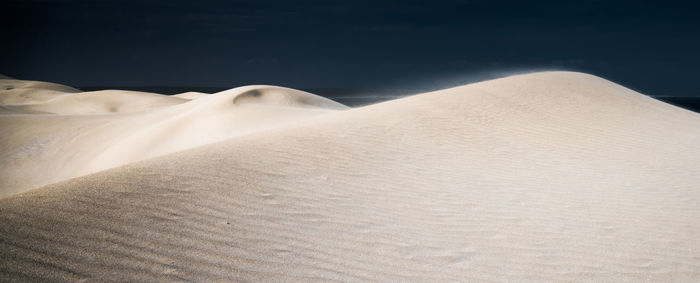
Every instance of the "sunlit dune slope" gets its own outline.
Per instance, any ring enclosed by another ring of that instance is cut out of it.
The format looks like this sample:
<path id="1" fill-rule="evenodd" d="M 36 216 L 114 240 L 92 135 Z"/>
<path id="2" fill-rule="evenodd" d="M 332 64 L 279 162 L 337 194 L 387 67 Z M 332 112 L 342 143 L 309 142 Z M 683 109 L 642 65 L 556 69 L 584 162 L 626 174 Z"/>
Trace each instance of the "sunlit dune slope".
<path id="1" fill-rule="evenodd" d="M 80 92 L 79 90 L 63 85 L 45 82 L 18 80 L 6 78 L 0 78 L 0 104 L 5 105 L 14 105 L 40 102 L 55 98 L 61 95 Z"/>
<path id="2" fill-rule="evenodd" d="M 193 99 L 195 99 L 203 97 L 210 95 L 209 94 L 198 92 L 184 92 L 186 93 L 182 93 L 174 95 L 173 96 L 175 97 L 192 100 Z"/>
<path id="3" fill-rule="evenodd" d="M 610 281 L 700 281 L 700 176 L 694 168 L 700 161 L 700 115 L 662 103 L 600 78 L 580 73 L 547 72 L 510 77 L 424 94 L 327 115 L 256 132 L 69 180 L 0 200 L 0 273 L 5 279 L 210 281 L 221 280 L 266 281 Z M 195 99 L 196 106 L 177 105 L 198 116 L 237 104 L 217 102 L 225 96 L 213 96 L 211 100 Z M 289 97 L 285 95 L 255 100 L 265 103 L 252 111 L 262 111 Z M 137 134 L 123 151 L 154 140 Z"/>
<path id="4" fill-rule="evenodd" d="M 189 100 L 176 97 L 143 92 L 116 90 L 104 90 L 100 91 L 81 92 L 62 95 L 49 100 L 38 103 L 25 104 L 21 105 L 9 105 L 17 109 L 31 113 L 43 112 L 47 113 L 67 115 L 77 115 L 104 114 L 118 112 L 131 112 L 149 110 L 160 107 L 167 106 L 171 106 L 189 101 Z"/>

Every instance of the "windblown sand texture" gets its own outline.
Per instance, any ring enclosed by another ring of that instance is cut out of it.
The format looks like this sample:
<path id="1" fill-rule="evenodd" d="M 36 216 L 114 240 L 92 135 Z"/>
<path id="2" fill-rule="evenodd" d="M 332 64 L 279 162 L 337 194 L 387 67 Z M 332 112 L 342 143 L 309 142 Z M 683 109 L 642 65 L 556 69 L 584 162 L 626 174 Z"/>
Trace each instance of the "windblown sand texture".
<path id="1" fill-rule="evenodd" d="M 309 93 L 272 86 L 247 86 L 209 95 L 190 93 L 173 96 L 114 90 L 83 92 L 59 84 L 0 79 L 0 280 L 240 281 L 664 281 L 700 281 L 700 116 L 591 75 L 567 72 L 544 72 L 503 78 L 409 97 L 353 109 Z"/>

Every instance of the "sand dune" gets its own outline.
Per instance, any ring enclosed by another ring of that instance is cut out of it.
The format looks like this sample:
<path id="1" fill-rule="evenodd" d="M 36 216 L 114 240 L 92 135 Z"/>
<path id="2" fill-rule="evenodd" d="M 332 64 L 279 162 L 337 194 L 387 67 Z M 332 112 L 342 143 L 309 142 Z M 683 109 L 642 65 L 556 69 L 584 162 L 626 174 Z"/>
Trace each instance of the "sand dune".
<path id="1" fill-rule="evenodd" d="M 199 128 L 219 131 L 224 121 L 237 125 L 236 107 L 247 109 L 244 121 L 270 125 L 266 130 L 233 130 L 237 135 L 183 151 L 173 152 L 171 144 L 158 157 L 53 184 L 0 200 L 0 275 L 3 279 L 212 281 L 217 280 L 271 281 L 620 281 L 698 281 L 700 277 L 700 176 L 694 168 L 700 160 L 700 115 L 649 98 L 600 78 L 580 73 L 544 72 L 483 82 L 344 111 L 341 106 L 312 95 L 274 87 L 245 87 L 132 116 L 146 126 L 135 135 L 107 135 L 113 131 L 90 130 L 95 135 L 119 140 L 118 146 L 90 152 L 74 150 L 73 155 L 109 154 L 88 166 L 97 168 L 123 156 L 121 152 L 144 154 L 144 143 L 175 143 L 187 142 Z M 77 115 L 52 124 L 44 120 L 4 120 L 14 138 L 1 142 L 23 144 L 69 130 L 79 133 L 92 126 Z M 292 123 L 260 122 L 276 113 L 307 117 L 309 111 L 324 113 Z M 90 116 L 90 122 L 98 125 L 122 114 Z M 189 138 L 169 134 L 185 125 Z M 124 122 L 113 133 L 123 132 L 138 123 Z M 59 153 L 48 153 L 40 159 L 49 162 Z M 40 125 L 35 132 L 26 132 L 30 125 Z M 202 123 L 186 124 L 196 116 Z M 25 154 L 42 151 L 28 148 Z M 3 165 L 3 173 L 14 168 Z M 69 166 L 79 161 L 66 159 Z"/>
<path id="2" fill-rule="evenodd" d="M 63 94 L 43 102 L 19 105 L 10 105 L 0 116 L 0 128 L 5 129 L 0 139 L 0 196 L 5 196 L 59 181 L 121 165 L 205 144 L 272 128 L 318 115 L 345 109 L 344 105 L 307 93 L 285 88 L 266 86 L 251 86 L 233 89 L 193 100 L 147 93 L 114 90 Z"/>
<path id="3" fill-rule="evenodd" d="M 79 90 L 66 86 L 58 84 L 44 82 L 16 80 L 7 78 L 0 78 L 0 104 L 5 105 L 14 105 L 41 102 L 52 99 L 64 94 L 80 92 Z"/>
<path id="4" fill-rule="evenodd" d="M 131 112 L 149 110 L 159 107 L 175 105 L 189 101 L 188 99 L 143 92 L 115 90 L 102 90 L 104 91 L 81 92 L 62 95 L 48 100 L 36 103 L 27 103 L 20 105 L 10 105 L 17 109 L 30 113 L 47 113 L 69 115 L 103 114 L 117 112 Z"/>
<path id="5" fill-rule="evenodd" d="M 209 94 L 198 92 L 184 92 L 186 93 L 182 93 L 174 95 L 173 96 L 175 97 L 192 100 L 193 99 L 195 99 L 203 97 L 210 95 Z"/>

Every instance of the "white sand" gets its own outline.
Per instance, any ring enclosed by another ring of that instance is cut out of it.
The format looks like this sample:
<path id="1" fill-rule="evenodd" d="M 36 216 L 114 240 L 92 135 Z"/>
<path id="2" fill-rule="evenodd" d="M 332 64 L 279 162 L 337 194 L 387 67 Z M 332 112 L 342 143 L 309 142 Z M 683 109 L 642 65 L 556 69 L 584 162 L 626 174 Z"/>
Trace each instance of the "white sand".
<path id="1" fill-rule="evenodd" d="M 191 100 L 199 98 L 208 96 L 209 95 L 204 93 L 198 92 L 184 92 L 186 93 L 182 93 L 178 94 L 172 96 L 176 97 Z"/>
<path id="2" fill-rule="evenodd" d="M 178 97 L 139 92 L 108 90 L 102 91 L 53 94 L 53 90 L 46 90 L 56 97 L 38 102 L 34 98 L 47 96 L 46 92 L 34 91 L 24 95 L 25 103 L 4 105 L 9 111 L 0 112 L 0 127 L 4 130 L 0 140 L 0 197 L 21 192 L 41 186 L 136 161 L 276 127 L 306 119 L 318 115 L 346 109 L 343 105 L 315 95 L 290 89 L 268 86 L 249 86 L 230 90 L 192 100 Z"/>
<path id="3" fill-rule="evenodd" d="M 564 72 L 547 72 L 504 78 L 344 111 L 342 106 L 309 94 L 273 87 L 244 87 L 174 105 L 98 115 L 0 114 L 3 194 L 11 195 L 0 200 L 0 279 L 212 281 L 216 280 L 353 281 L 700 281 L 700 175 L 695 168 L 700 161 L 700 115 L 649 98 L 592 75 Z M 111 169 L 27 191 L 35 187 L 107 168 Z"/>
<path id="4" fill-rule="evenodd" d="M 5 105 L 17 105 L 41 102 L 66 94 L 80 92 L 79 90 L 66 86 L 58 84 L 44 82 L 16 80 L 8 77 L 0 77 L 0 104 Z"/>

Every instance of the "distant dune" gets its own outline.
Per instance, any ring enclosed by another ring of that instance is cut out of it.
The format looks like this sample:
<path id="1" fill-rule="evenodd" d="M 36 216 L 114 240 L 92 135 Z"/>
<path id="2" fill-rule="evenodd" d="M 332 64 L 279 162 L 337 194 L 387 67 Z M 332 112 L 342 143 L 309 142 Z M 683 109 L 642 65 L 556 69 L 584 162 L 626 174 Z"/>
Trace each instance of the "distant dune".
<path id="1" fill-rule="evenodd" d="M 190 99 L 190 100 L 203 97 L 208 95 L 209 94 L 198 92 L 184 92 L 186 93 L 182 93 L 174 95 L 173 96 L 180 98 L 186 99 Z"/>
<path id="2" fill-rule="evenodd" d="M 318 115 L 345 109 L 345 106 L 315 95 L 290 89 L 268 86 L 251 86 L 238 88 L 211 95 L 189 93 L 179 96 L 167 96 L 150 93 L 112 90 L 85 92 L 75 92 L 65 86 L 66 92 L 56 91 L 65 89 L 54 84 L 24 83 L 33 87 L 25 91 L 21 86 L 23 82 L 4 82 L 4 84 L 18 86 L 8 93 L 16 97 L 6 99 L 15 103 L 3 105 L 5 110 L 0 114 L 0 128 L 6 130 L 0 138 L 0 145 L 3 161 L 0 165 L 0 197 L 21 192 L 48 184 L 117 166 L 258 131 L 262 131 Z M 37 85 L 49 86 L 49 90 L 37 89 Z"/>
<path id="3" fill-rule="evenodd" d="M 351 109 L 307 92 L 272 86 L 246 86 L 210 95 L 190 94 L 171 96 L 125 91 L 80 92 L 69 87 L 39 82 L 0 80 L 0 160 L 0 280 L 75 281 L 79 280 L 158 281 L 603 281 L 700 281 L 700 153 L 700 115 L 653 99 L 596 76 L 570 72 L 543 72 L 502 78 Z"/>

